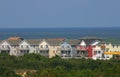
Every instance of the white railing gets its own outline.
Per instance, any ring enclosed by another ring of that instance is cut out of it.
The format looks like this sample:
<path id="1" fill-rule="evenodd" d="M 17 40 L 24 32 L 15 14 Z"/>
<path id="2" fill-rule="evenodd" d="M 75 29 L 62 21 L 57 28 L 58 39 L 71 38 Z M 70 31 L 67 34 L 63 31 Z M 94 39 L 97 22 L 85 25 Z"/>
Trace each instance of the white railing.
<path id="1" fill-rule="evenodd" d="M 70 49 L 72 48 L 61 48 L 61 50 L 68 51 L 72 50 Z"/>
<path id="2" fill-rule="evenodd" d="M 49 48 L 39 48 L 39 50 L 49 50 Z"/>
<path id="3" fill-rule="evenodd" d="M 29 50 L 31 48 L 26 47 L 22 47 L 22 49 L 20 46 L 19 50 Z"/>
<path id="4" fill-rule="evenodd" d="M 0 47 L 0 50 L 10 50 L 10 47 Z"/>

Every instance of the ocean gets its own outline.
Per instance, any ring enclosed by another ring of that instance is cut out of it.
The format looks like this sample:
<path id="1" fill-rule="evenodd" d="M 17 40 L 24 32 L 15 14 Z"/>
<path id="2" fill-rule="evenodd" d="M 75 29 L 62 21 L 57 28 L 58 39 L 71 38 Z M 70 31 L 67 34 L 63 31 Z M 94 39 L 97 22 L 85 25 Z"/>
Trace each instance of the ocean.
<path id="1" fill-rule="evenodd" d="M 64 38 L 73 39 L 77 39 L 83 37 L 89 37 L 87 36 L 93 37 L 108 38 L 116 38 L 120 39 L 120 27 L 111 27 L 107 28 L 108 27 L 104 28 L 0 28 L 0 38 L 1 40 L 6 39 L 13 36 L 17 36 L 21 37 L 25 39 L 36 39 L 51 38 Z"/>

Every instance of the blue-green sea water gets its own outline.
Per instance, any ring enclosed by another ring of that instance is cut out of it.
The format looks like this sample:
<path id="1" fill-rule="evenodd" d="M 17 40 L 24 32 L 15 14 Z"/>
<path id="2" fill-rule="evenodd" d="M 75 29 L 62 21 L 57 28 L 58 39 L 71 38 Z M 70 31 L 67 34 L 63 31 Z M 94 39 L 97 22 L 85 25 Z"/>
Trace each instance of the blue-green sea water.
<path id="1" fill-rule="evenodd" d="M 36 39 L 51 38 L 61 38 L 76 39 L 82 37 L 90 36 L 105 38 L 116 38 L 120 39 L 120 27 L 112 27 L 108 28 L 1 28 L 0 31 L 0 39 L 7 39 L 8 37 L 15 36 L 19 36 L 24 38 L 25 39 Z"/>

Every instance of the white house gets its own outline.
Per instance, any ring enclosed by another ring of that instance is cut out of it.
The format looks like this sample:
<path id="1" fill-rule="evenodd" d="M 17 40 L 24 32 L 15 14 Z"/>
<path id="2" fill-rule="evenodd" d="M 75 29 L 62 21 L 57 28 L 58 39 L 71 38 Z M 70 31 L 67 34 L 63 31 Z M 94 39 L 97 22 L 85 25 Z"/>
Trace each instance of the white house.
<path id="1" fill-rule="evenodd" d="M 64 58 L 72 58 L 72 48 L 70 44 L 69 44 L 65 41 L 60 45 L 61 53 L 61 57 Z"/>

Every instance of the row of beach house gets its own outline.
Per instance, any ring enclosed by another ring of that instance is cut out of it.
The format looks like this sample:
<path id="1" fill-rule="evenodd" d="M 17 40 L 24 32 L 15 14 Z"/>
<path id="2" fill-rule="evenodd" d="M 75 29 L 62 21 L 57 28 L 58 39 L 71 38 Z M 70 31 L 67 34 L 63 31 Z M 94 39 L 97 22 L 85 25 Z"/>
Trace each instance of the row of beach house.
<path id="1" fill-rule="evenodd" d="M 0 41 L 0 53 L 8 54 L 17 56 L 21 56 L 25 54 L 33 53 L 42 55 L 43 56 L 51 58 L 57 55 L 61 57 L 62 58 L 68 59 L 71 58 L 78 58 L 76 59 L 84 58 L 89 59 L 87 58 L 96 59 L 104 59 L 104 60 L 113 58 L 114 57 L 120 57 L 120 40 L 107 39 L 103 39 L 94 37 L 85 37 L 77 39 L 73 39 L 57 38 L 41 39 L 24 39 L 20 37 L 10 37 L 10 38 L 3 40 Z"/>

